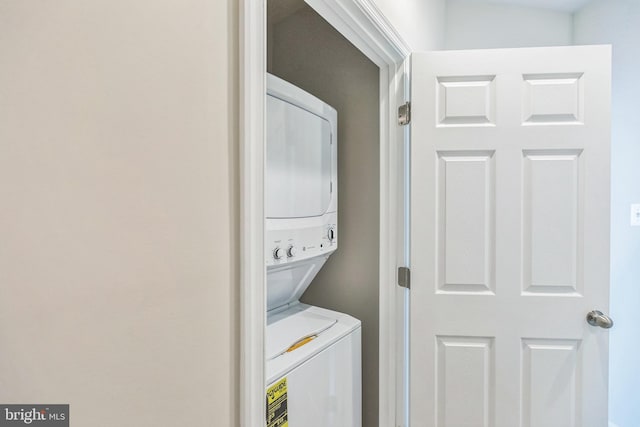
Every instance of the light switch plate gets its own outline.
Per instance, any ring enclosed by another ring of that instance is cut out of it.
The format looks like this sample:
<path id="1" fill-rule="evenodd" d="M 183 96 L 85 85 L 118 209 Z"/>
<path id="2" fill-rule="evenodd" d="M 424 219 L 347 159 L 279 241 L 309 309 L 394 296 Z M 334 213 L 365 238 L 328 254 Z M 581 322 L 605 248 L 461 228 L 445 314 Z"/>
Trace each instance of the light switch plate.
<path id="1" fill-rule="evenodd" d="M 633 226 L 640 226 L 640 204 L 632 204 L 631 206 L 631 210 L 630 225 Z"/>

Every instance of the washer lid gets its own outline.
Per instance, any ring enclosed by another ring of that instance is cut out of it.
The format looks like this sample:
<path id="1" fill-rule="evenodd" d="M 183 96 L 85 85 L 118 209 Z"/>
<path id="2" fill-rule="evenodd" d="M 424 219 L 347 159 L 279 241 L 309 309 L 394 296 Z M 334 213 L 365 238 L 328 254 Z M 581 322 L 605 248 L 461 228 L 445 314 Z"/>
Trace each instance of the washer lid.
<path id="1" fill-rule="evenodd" d="M 283 354 L 293 351 L 314 339 L 318 335 L 332 327 L 337 323 L 337 319 L 323 316 L 305 311 L 303 311 L 281 318 L 275 316 L 266 328 L 266 361 L 271 360 Z"/>

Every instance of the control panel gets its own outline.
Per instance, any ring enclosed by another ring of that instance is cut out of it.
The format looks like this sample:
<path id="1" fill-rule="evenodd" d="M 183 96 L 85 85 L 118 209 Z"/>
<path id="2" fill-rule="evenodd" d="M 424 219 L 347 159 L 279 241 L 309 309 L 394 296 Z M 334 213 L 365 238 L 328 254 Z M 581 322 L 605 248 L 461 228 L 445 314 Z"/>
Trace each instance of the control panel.
<path id="1" fill-rule="evenodd" d="M 267 220 L 265 247 L 266 262 L 267 266 L 273 266 L 301 260 L 332 252 L 337 249 L 337 217 L 335 213 L 329 213 L 320 218 L 312 218 L 289 219 L 285 221 L 271 219 Z"/>

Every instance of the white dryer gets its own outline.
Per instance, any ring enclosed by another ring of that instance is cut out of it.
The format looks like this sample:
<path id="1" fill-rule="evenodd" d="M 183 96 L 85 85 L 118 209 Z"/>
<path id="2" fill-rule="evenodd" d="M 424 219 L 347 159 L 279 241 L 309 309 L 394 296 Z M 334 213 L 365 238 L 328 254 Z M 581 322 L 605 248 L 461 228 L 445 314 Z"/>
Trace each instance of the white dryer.
<path id="1" fill-rule="evenodd" d="M 300 303 L 299 299 L 338 244 L 337 207 L 337 113 L 332 107 L 290 83 L 267 74 L 267 134 L 265 198 L 266 228 L 265 248 L 267 272 L 266 391 L 267 427 L 361 427 L 361 322 L 348 315 Z"/>

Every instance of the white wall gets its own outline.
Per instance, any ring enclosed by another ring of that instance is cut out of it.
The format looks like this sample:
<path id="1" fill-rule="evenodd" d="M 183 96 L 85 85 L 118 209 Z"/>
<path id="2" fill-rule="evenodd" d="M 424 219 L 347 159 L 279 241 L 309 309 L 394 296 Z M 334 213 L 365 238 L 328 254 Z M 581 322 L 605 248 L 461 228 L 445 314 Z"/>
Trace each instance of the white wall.
<path id="1" fill-rule="evenodd" d="M 482 3 L 470 0 L 448 0 L 446 6 L 445 49 L 467 49 L 553 46 L 572 45 L 572 14 L 568 12 L 561 12 L 552 10 L 492 3 Z"/>
<path id="2" fill-rule="evenodd" d="M 640 129 L 638 125 L 638 101 L 640 97 L 640 83 L 638 78 L 640 67 L 640 3 L 636 0 L 596 0 L 575 15 L 574 28 L 574 39 L 576 44 L 613 44 L 612 137 L 612 182 L 611 291 L 611 315 L 616 323 L 611 332 L 610 357 L 610 420 L 620 427 L 635 427 L 639 425 L 640 415 L 640 331 L 640 227 L 629 227 L 630 203 L 640 203 Z"/>
<path id="3" fill-rule="evenodd" d="M 71 425 L 140 427 L 237 425 L 237 250 L 237 167 L 237 8 L 235 0 L 143 0 L 127 1 L 97 0 L 24 0 L 0 2 L 0 403 L 70 403 Z"/>
<path id="4" fill-rule="evenodd" d="M 595 0 L 574 14 L 523 7 L 481 3 L 470 0 L 448 0 L 445 45 L 447 49 L 457 49 L 595 44 L 613 44 L 612 167 L 611 303 L 610 312 L 616 323 L 611 331 L 610 362 L 610 420 L 620 427 L 636 427 L 640 418 L 640 407 L 637 399 L 640 381 L 638 326 L 640 322 L 640 261 L 640 228 L 629 227 L 630 203 L 640 203 L 640 168 L 636 165 L 640 158 L 640 131 L 637 125 L 637 107 L 640 96 L 640 84 L 637 77 L 640 66 L 640 3 L 635 0 Z"/>
<path id="5" fill-rule="evenodd" d="M 379 9 L 402 36 L 412 50 L 421 51 L 442 49 L 444 45 L 445 11 L 446 0 L 373 0 Z"/>

